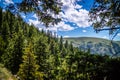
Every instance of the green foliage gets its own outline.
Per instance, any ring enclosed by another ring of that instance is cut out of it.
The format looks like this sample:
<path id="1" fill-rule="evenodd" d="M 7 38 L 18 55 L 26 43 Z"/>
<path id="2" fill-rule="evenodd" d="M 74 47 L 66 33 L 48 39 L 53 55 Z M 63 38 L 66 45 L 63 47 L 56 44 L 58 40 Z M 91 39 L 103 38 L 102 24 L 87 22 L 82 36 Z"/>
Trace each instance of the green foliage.
<path id="1" fill-rule="evenodd" d="M 52 16 L 54 13 L 55 16 L 59 14 L 60 11 L 61 13 L 61 8 L 62 4 L 61 1 L 57 0 L 33 0 L 35 1 L 31 0 L 27 1 L 29 0 L 23 0 L 19 3 L 16 3 L 8 5 L 7 8 L 8 9 L 13 11 L 11 12 L 18 12 L 16 13 L 21 12 L 22 12 L 26 14 L 26 13 L 35 12 L 33 13 L 37 14 L 38 19 L 44 23 L 46 27 L 47 26 L 48 26 L 52 24 L 52 25 L 56 24 L 62 20 L 58 17 L 54 17 Z"/>
<path id="2" fill-rule="evenodd" d="M 107 55 L 102 56 L 97 54 L 92 54 L 88 53 L 91 51 L 87 50 L 83 52 L 78 49 L 78 48 L 73 47 L 73 42 L 71 43 L 65 41 L 65 44 L 62 37 L 60 39 L 55 36 L 54 37 L 50 31 L 44 32 L 43 30 L 41 31 L 37 28 L 32 25 L 31 26 L 22 21 L 22 20 L 19 16 L 15 16 L 8 11 L 5 12 L 2 12 L 2 17 L 0 31 L 0 59 L 1 59 L 0 63 L 3 63 L 6 68 L 10 70 L 12 74 L 17 74 L 23 80 L 36 80 L 34 79 L 41 80 L 90 80 L 118 80 L 120 79 L 118 75 L 120 72 L 119 68 L 120 66 L 120 58 L 118 57 L 111 58 L 110 56 L 105 56 Z M 79 42 L 79 38 L 74 41 Z M 94 41 L 99 41 L 95 39 L 91 39 Z M 73 41 L 72 38 L 71 41 Z M 104 42 L 107 43 L 107 41 Z"/>
<path id="3" fill-rule="evenodd" d="M 13 74 L 16 74 L 19 68 L 19 66 L 22 62 L 22 58 L 23 52 L 22 50 L 23 46 L 23 39 L 21 34 L 21 36 L 17 35 L 14 35 L 14 39 L 11 39 L 5 51 L 5 54 L 2 55 L 2 59 L 3 63 L 8 69 L 12 71 Z"/>
<path id="4" fill-rule="evenodd" d="M 72 42 L 73 46 L 76 47 L 77 47 L 81 50 L 87 52 L 88 49 L 90 52 L 90 53 L 95 54 L 106 55 L 115 56 L 119 56 L 120 49 L 119 51 L 120 45 L 120 41 L 112 41 L 112 44 L 110 40 L 100 38 L 86 37 L 78 37 L 74 38 L 66 38 L 62 39 L 64 40 L 64 43 L 67 39 L 68 43 Z"/>
<path id="5" fill-rule="evenodd" d="M 94 28 L 97 32 L 100 31 L 105 30 L 109 30 L 109 33 L 112 34 L 116 31 L 120 29 L 120 25 L 119 27 L 120 23 L 120 0 L 95 0 L 93 6 L 90 11 L 90 21 L 91 21 Z M 106 27 L 108 28 L 105 28 Z"/>
<path id="6" fill-rule="evenodd" d="M 4 52 L 5 43 L 0 35 L 0 63 L 1 61 L 1 57 Z"/>
<path id="7" fill-rule="evenodd" d="M 63 48 L 63 39 L 61 35 L 60 40 L 59 46 L 60 45 L 59 47 L 61 51 Z"/>
<path id="8" fill-rule="evenodd" d="M 39 72 L 38 71 L 39 66 L 36 64 L 36 58 L 33 52 L 32 44 L 28 42 L 28 46 L 27 44 L 24 50 L 23 58 L 23 62 L 20 66 L 18 73 L 18 77 L 19 75 L 20 79 L 25 80 L 33 80 L 37 79 L 42 80 L 42 78 L 43 74 Z"/>

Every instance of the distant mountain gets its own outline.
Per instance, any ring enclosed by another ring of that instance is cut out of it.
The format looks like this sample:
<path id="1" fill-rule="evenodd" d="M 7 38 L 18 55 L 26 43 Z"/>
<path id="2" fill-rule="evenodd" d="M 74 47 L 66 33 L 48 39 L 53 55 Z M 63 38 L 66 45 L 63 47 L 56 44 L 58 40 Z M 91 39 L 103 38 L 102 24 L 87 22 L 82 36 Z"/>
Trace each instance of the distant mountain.
<path id="1" fill-rule="evenodd" d="M 75 38 L 71 37 L 72 38 L 64 38 L 64 42 L 66 40 L 68 40 L 69 44 L 71 41 L 74 47 L 79 47 L 79 49 L 81 49 L 83 51 L 88 51 L 86 50 L 90 49 L 90 52 L 93 54 L 97 53 L 103 55 L 108 54 L 106 55 L 111 55 L 115 54 L 120 55 L 120 41 L 113 41 L 113 45 L 112 45 L 110 40 L 100 38 L 86 37 L 79 37 Z"/>

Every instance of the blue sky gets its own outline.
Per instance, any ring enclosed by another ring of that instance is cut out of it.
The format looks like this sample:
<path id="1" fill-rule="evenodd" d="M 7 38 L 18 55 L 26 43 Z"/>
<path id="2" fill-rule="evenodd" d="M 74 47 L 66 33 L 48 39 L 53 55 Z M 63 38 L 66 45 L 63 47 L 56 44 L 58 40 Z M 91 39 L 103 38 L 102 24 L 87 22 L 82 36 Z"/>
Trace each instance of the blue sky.
<path id="1" fill-rule="evenodd" d="M 94 31 L 93 27 L 92 27 L 90 22 L 88 22 L 89 17 L 88 15 L 89 11 L 92 6 L 94 0 L 82 0 L 84 1 L 78 0 L 60 0 L 63 2 L 62 11 L 64 12 L 60 12 L 60 13 L 57 17 L 63 18 L 62 19 L 62 21 L 56 25 L 52 26 L 48 28 L 47 27 L 47 31 L 48 29 L 54 32 L 58 32 L 56 33 L 60 36 L 67 37 L 95 37 L 109 39 L 112 37 L 108 35 L 110 34 L 109 33 L 108 31 L 104 31 L 97 33 Z M 22 17 L 24 20 L 25 21 L 30 24 L 32 23 L 33 24 L 37 27 L 39 27 L 40 31 L 43 27 L 43 29 L 46 29 L 45 26 L 39 21 L 38 20 L 38 19 L 35 13 L 30 13 L 26 15 L 24 13 L 20 13 Z M 0 0 L 0 4 L 1 6 L 6 5 L 10 3 L 18 2 L 22 0 Z M 118 34 L 115 38 L 114 40 L 120 40 L 120 33 L 118 33 Z"/>

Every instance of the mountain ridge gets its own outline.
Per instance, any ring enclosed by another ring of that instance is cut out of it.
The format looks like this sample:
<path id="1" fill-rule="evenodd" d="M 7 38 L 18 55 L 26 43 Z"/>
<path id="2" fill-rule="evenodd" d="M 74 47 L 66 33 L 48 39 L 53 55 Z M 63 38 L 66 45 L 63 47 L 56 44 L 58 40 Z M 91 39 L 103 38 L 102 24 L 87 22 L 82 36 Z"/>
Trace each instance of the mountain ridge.
<path id="1" fill-rule="evenodd" d="M 70 37 L 68 38 L 64 38 L 64 42 L 66 39 L 69 43 L 72 42 L 73 46 L 76 47 L 77 47 L 83 51 L 85 51 L 89 49 L 90 49 L 91 53 L 93 54 L 97 53 L 103 55 L 108 55 L 119 54 L 120 52 L 120 41 L 112 41 L 112 42 L 111 44 L 111 40 L 101 38 L 91 37 Z"/>
<path id="2" fill-rule="evenodd" d="M 76 39 L 85 39 L 83 38 L 87 39 L 85 38 L 94 39 L 98 39 L 111 41 L 111 40 L 105 38 L 93 37 L 64 37 L 64 39 L 71 39 L 69 38 Z M 114 40 L 112 41 L 118 42 L 120 42 L 119 40 Z"/>

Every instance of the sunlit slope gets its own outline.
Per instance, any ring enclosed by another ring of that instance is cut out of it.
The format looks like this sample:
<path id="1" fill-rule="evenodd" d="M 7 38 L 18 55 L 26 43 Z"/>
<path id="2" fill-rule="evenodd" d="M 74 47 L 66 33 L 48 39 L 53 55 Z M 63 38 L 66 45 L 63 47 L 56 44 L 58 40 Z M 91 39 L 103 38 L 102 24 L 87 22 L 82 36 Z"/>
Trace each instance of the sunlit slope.
<path id="1" fill-rule="evenodd" d="M 0 65 L 0 80 L 18 80 L 16 79 L 15 78 L 5 67 L 1 64 Z"/>
<path id="2" fill-rule="evenodd" d="M 85 37 L 80 37 L 74 38 L 70 37 L 72 38 L 64 38 L 64 42 L 66 40 L 68 40 L 68 42 L 72 42 L 75 48 L 76 47 L 80 47 L 78 48 L 84 51 L 88 50 L 89 48 L 91 52 L 91 53 L 95 53 L 102 54 L 102 55 L 106 54 L 110 55 L 114 54 L 118 53 L 116 54 L 120 53 L 120 41 L 113 41 L 113 45 L 112 45 L 110 40 L 99 38 Z"/>

